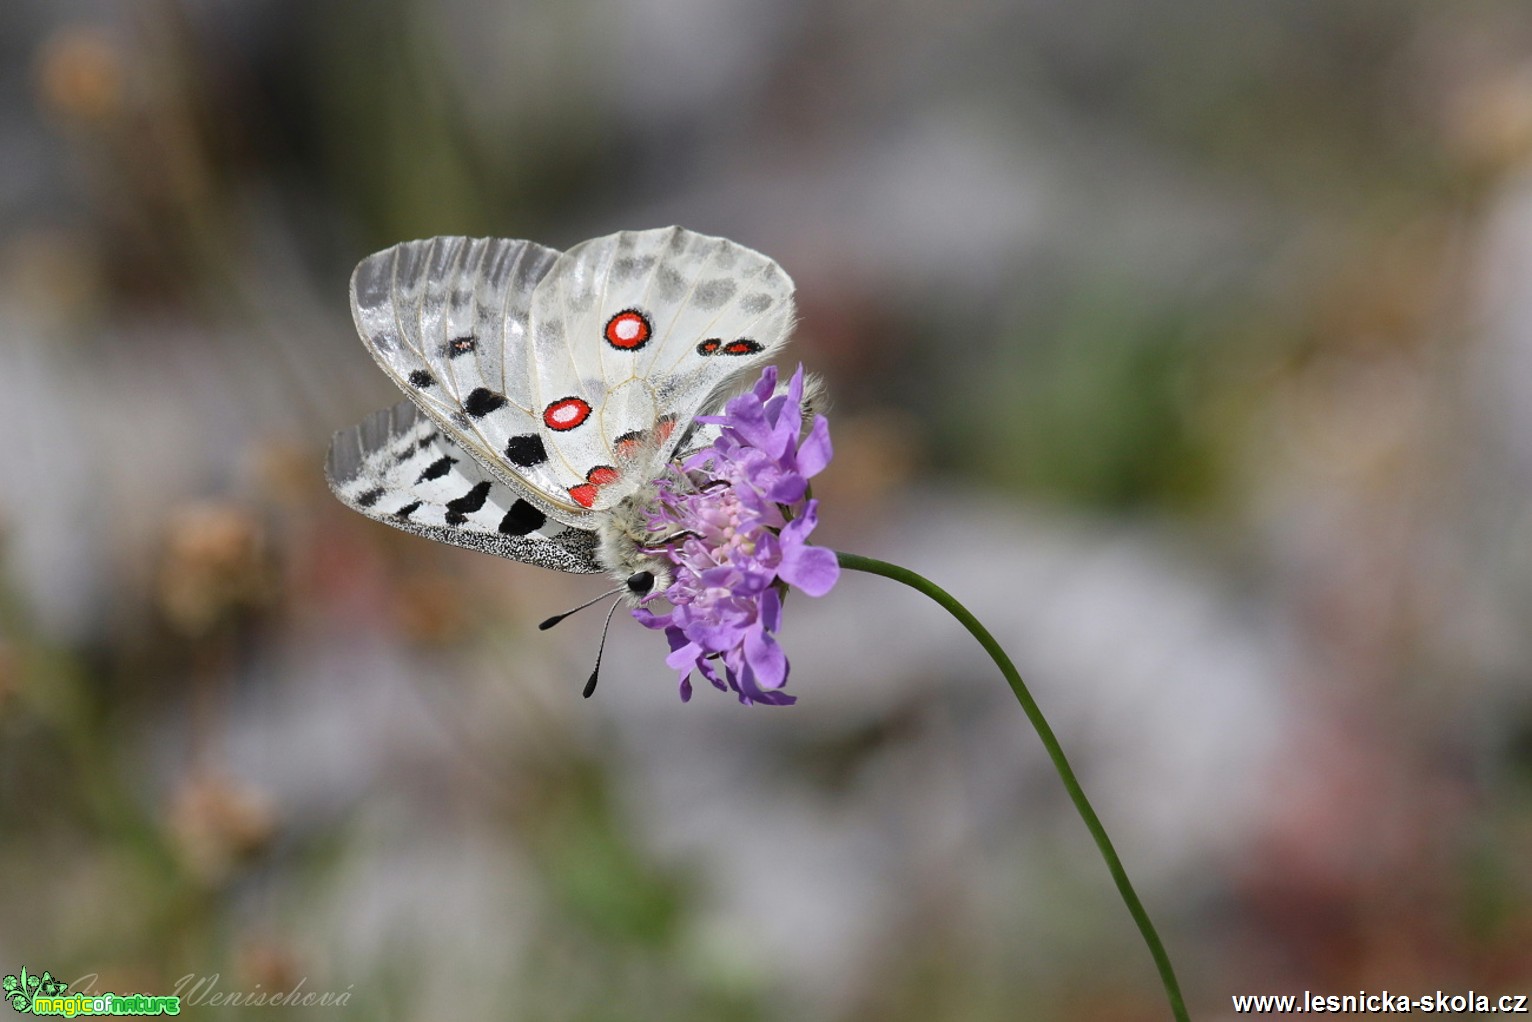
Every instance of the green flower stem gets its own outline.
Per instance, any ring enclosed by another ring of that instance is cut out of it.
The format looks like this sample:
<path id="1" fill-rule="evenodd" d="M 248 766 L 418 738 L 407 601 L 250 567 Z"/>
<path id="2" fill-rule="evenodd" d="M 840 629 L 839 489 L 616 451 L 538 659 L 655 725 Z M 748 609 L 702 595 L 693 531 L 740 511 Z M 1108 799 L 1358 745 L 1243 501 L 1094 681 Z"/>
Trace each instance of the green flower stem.
<path id="1" fill-rule="evenodd" d="M 836 551 L 841 568 L 878 575 L 900 582 L 928 596 L 959 620 L 994 660 L 1044 745 L 1070 797 L 1101 853 L 1129 912 L 1137 925 L 1156 965 L 1174 1016 L 1180 1022 L 1188 1022 L 1189 1018 L 1171 962 L 1155 929 L 1133 887 L 1107 833 L 1081 787 L 1058 740 L 1013 663 L 987 629 L 961 604 L 947 592 L 917 573 L 881 560 Z"/>

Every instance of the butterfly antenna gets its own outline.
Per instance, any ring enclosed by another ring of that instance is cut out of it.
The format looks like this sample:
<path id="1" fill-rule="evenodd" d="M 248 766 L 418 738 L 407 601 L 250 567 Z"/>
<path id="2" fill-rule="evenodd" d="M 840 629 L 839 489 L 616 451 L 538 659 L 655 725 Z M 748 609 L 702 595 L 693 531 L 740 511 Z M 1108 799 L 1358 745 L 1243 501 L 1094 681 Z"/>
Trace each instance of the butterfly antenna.
<path id="1" fill-rule="evenodd" d="M 566 618 L 608 597 L 622 592 L 629 584 L 624 584 L 597 596 L 578 606 L 562 613 L 550 617 L 539 624 L 539 630 L 548 630 Z"/>
<path id="2" fill-rule="evenodd" d="M 620 598 L 614 601 L 606 617 L 594 667 L 583 691 L 583 697 L 588 698 L 592 695 L 596 687 L 609 626 L 616 609 L 621 602 Z"/>

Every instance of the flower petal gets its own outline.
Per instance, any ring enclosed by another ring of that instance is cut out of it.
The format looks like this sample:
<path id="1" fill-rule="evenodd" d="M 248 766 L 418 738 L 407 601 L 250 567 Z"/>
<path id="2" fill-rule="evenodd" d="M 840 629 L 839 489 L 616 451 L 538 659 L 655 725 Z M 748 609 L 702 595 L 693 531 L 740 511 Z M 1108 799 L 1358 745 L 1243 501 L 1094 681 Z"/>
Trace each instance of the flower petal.
<path id="1" fill-rule="evenodd" d="M 779 576 L 791 586 L 812 597 L 824 596 L 838 583 L 840 568 L 835 553 L 828 548 L 805 545 L 793 545 L 784 549 L 782 560 L 778 568 Z"/>
<path id="2" fill-rule="evenodd" d="M 810 478 L 818 474 L 829 462 L 834 454 L 830 439 L 827 419 L 823 416 L 816 416 L 810 432 L 800 445 L 797 454 L 797 470 L 803 477 Z"/>
<path id="3" fill-rule="evenodd" d="M 778 379 L 778 368 L 773 365 L 766 365 L 763 369 L 760 377 L 752 389 L 752 391 L 758 400 L 763 402 L 773 394 L 776 388 Z"/>
<path id="4" fill-rule="evenodd" d="M 775 503 L 784 504 L 796 504 L 803 499 L 807 491 L 807 481 L 803 476 L 796 473 L 784 473 L 777 476 L 766 490 L 766 496 Z"/>
<path id="5" fill-rule="evenodd" d="M 688 672 L 693 669 L 705 655 L 705 650 L 693 640 L 675 649 L 666 658 L 666 664 L 676 670 L 684 670 Z"/>
<path id="6" fill-rule="evenodd" d="M 647 628 L 654 629 L 668 628 L 672 620 L 672 614 L 657 615 L 645 607 L 635 607 L 630 612 L 631 616 L 642 625 Z"/>
<path id="7" fill-rule="evenodd" d="M 782 604 L 781 595 L 774 588 L 764 593 L 760 602 L 760 619 L 765 628 L 770 632 L 776 632 L 781 626 L 781 610 Z"/>
<path id="8" fill-rule="evenodd" d="M 730 686 L 719 676 L 712 662 L 708 660 L 703 660 L 698 663 L 699 671 L 713 686 L 721 691 L 728 691 Z"/>
<path id="9" fill-rule="evenodd" d="M 763 627 L 747 632 L 744 638 L 744 654 L 748 664 L 755 676 L 754 680 L 761 689 L 779 689 L 787 680 L 789 665 L 785 654 L 772 636 Z"/>

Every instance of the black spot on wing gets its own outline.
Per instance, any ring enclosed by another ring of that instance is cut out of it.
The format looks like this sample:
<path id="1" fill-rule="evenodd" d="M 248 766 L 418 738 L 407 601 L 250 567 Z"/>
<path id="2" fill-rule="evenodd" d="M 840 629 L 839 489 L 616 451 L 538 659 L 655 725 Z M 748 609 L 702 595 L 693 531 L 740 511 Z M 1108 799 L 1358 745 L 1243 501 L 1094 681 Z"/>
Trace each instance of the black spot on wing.
<path id="1" fill-rule="evenodd" d="M 456 498 L 448 502 L 445 519 L 448 524 L 459 525 L 465 521 L 468 514 L 478 511 L 484 505 L 492 485 L 490 481 L 485 480 L 478 483 L 462 497 Z"/>
<path id="2" fill-rule="evenodd" d="M 433 385 L 435 381 L 429 372 L 416 369 L 409 374 L 409 381 L 411 385 L 418 389 L 423 389 Z"/>
<path id="3" fill-rule="evenodd" d="M 443 343 L 439 350 L 440 356 L 448 358 L 456 358 L 475 351 L 478 343 L 473 336 L 462 336 Z"/>
<path id="4" fill-rule="evenodd" d="M 399 519 L 408 519 L 414 512 L 420 508 L 422 501 L 416 500 L 403 506 L 394 513 L 394 516 Z"/>
<path id="5" fill-rule="evenodd" d="M 356 497 L 356 502 L 360 507 L 369 508 L 373 506 L 384 495 L 385 491 L 381 486 L 367 490 Z"/>
<path id="6" fill-rule="evenodd" d="M 417 484 L 441 478 L 449 472 L 452 465 L 456 463 L 456 459 L 449 456 L 443 455 L 424 469 L 416 481 Z"/>
<path id="7" fill-rule="evenodd" d="M 505 450 L 506 456 L 512 464 L 525 468 L 537 466 L 548 461 L 548 455 L 541 436 L 534 434 L 522 434 L 510 438 Z"/>
<path id="8" fill-rule="evenodd" d="M 526 501 L 519 498 L 510 508 L 498 526 L 498 531 L 505 534 L 524 537 L 542 527 L 546 522 L 545 514 Z"/>
<path id="9" fill-rule="evenodd" d="M 507 403 L 507 398 L 502 394 L 490 390 L 484 387 L 479 387 L 471 391 L 464 402 L 464 408 L 469 415 L 475 418 L 481 418 L 502 407 Z"/>

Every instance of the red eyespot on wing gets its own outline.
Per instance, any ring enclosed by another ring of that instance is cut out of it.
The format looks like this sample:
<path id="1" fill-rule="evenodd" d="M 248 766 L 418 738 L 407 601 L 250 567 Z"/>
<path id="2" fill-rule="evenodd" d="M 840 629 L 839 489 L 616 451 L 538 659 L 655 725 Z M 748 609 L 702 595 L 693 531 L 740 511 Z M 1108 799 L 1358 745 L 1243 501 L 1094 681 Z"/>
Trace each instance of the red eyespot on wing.
<path id="1" fill-rule="evenodd" d="M 548 428 L 557 431 L 565 431 L 573 429 L 585 422 L 591 412 L 591 406 L 579 397 L 567 397 L 556 401 L 547 406 L 543 414 L 543 419 Z"/>
<path id="2" fill-rule="evenodd" d="M 717 338 L 710 338 L 699 343 L 697 347 L 697 351 L 699 355 L 708 356 L 712 355 L 719 351 L 722 346 L 722 341 Z"/>
<path id="3" fill-rule="evenodd" d="M 605 485 L 616 481 L 619 477 L 619 471 L 611 466 L 599 465 L 589 470 L 586 477 L 589 483 L 598 486 Z"/>
<path id="4" fill-rule="evenodd" d="M 757 353 L 763 350 L 763 345 L 753 340 L 742 338 L 725 345 L 722 350 L 725 354 L 738 356 Z"/>
<path id="5" fill-rule="evenodd" d="M 597 486 L 587 483 L 578 485 L 569 488 L 570 496 L 579 504 L 587 509 L 592 507 L 595 501 L 598 490 Z"/>
<path id="6" fill-rule="evenodd" d="M 669 439 L 673 432 L 675 427 L 675 415 L 667 414 L 662 416 L 657 420 L 655 429 L 658 437 L 659 444 L 662 445 Z"/>
<path id="7" fill-rule="evenodd" d="M 643 313 L 635 309 L 629 309 L 618 313 L 609 320 L 604 331 L 605 339 L 611 346 L 620 350 L 636 350 L 642 347 L 650 338 L 652 332 L 649 320 Z"/>

